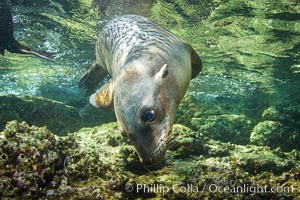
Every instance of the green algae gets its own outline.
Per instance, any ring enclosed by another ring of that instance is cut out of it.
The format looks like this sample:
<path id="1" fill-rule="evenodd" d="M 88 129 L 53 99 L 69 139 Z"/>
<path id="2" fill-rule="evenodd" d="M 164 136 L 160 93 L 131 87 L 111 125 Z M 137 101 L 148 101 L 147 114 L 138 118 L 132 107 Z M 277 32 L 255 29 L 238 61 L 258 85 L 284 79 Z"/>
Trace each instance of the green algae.
<path id="1" fill-rule="evenodd" d="M 1 185 L 0 196 L 7 198 L 25 197 L 30 198 L 35 198 L 41 195 L 41 188 L 48 183 L 49 179 L 54 173 L 55 170 L 62 162 L 57 144 L 58 144 L 56 136 L 44 127 L 39 128 L 34 126 L 30 127 L 24 122 L 20 123 L 13 121 L 8 123 L 4 132 L 0 132 L 0 154 L 1 159 L 0 163 L 1 167 L 0 171 L 1 175 L 0 179 L 1 181 Z"/>
<path id="2" fill-rule="evenodd" d="M 237 115 L 221 115 L 219 116 L 213 116 L 206 118 L 192 118 L 190 122 L 190 127 L 194 128 L 193 129 L 201 131 L 204 135 L 214 139 L 240 144 L 247 144 L 248 142 L 249 135 L 248 134 L 249 130 L 251 127 L 251 121 L 246 117 L 242 115 L 241 116 Z"/>
<path id="3" fill-rule="evenodd" d="M 22 8 L 17 8 L 19 13 L 23 14 L 24 19 L 23 19 L 26 23 L 23 22 L 19 27 L 17 23 L 17 30 L 20 28 L 25 28 L 24 26 L 30 27 L 24 30 L 28 32 L 26 33 L 33 35 L 29 39 L 27 36 L 23 42 L 28 43 L 39 44 L 39 40 L 45 36 L 49 30 L 49 26 L 54 27 L 54 31 L 58 32 L 63 38 L 72 43 L 63 43 L 67 47 L 60 46 L 61 50 L 73 47 L 79 47 L 87 45 L 93 46 L 96 36 L 95 30 L 97 18 L 96 12 L 91 8 L 91 1 L 82 0 L 80 1 L 65 1 L 61 3 L 50 0 L 48 2 L 46 1 L 40 4 L 34 3 L 34 7 L 30 6 L 22 6 Z"/>
<path id="4" fill-rule="evenodd" d="M 190 198 L 199 197 L 194 193 L 175 194 L 171 192 L 166 194 L 151 192 L 151 194 L 139 191 L 139 193 L 135 194 L 136 190 L 130 191 L 134 193 L 124 193 L 124 187 L 129 185 L 134 187 L 141 183 L 150 187 L 155 184 L 172 187 L 172 185 L 186 184 L 188 180 L 201 185 L 205 181 L 218 181 L 218 170 L 224 170 L 224 165 L 230 172 L 237 171 L 239 179 L 243 178 L 240 183 L 241 185 L 249 175 L 240 169 L 238 171 L 235 167 L 239 166 L 246 169 L 246 171 L 255 174 L 268 171 L 267 166 L 273 166 L 277 173 L 293 168 L 294 164 L 277 157 L 271 152 L 267 154 L 261 155 L 255 158 L 253 154 L 257 155 L 256 151 L 263 151 L 255 146 L 248 147 L 229 145 L 209 140 L 207 140 L 200 135 L 197 137 L 203 142 L 202 149 L 208 149 L 205 158 L 201 155 L 198 159 L 193 153 L 187 155 L 179 149 L 168 152 L 166 159 L 168 165 L 162 168 L 157 169 L 153 172 L 147 170 L 137 163 L 128 162 L 122 156 L 128 157 L 130 150 L 125 154 L 114 154 L 117 148 L 120 152 L 120 146 L 111 148 L 85 143 L 86 146 L 80 146 L 85 149 L 89 145 L 94 152 L 103 153 L 103 151 L 109 151 L 112 153 L 106 153 L 112 156 L 110 162 L 118 162 L 110 165 L 106 175 L 111 175 L 106 179 L 110 184 L 114 180 L 113 188 L 102 188 L 105 191 L 104 198 L 106 194 L 114 195 L 109 198 L 125 199 L 150 197 L 155 198 L 161 198 L 178 197 Z M 186 127 L 175 125 L 176 138 L 179 145 L 187 146 L 194 151 L 199 151 L 200 144 L 193 144 L 196 140 L 187 140 L 186 137 L 195 135 Z M 108 132 L 116 137 L 118 133 L 112 131 L 112 127 L 116 127 L 115 122 L 114 124 L 102 126 L 89 132 L 92 136 L 94 141 L 98 137 L 103 138 L 101 129 L 106 127 L 109 131 Z M 183 153 L 182 159 L 174 159 L 174 155 Z M 207 195 L 217 198 L 222 196 L 222 194 L 213 195 L 209 194 Z M 199 174 L 199 164 L 201 163 L 202 173 Z M 223 162 L 229 156 L 230 163 Z M 226 149 L 228 153 L 225 155 L 221 149 Z M 236 177 L 231 175 L 231 177 L 235 182 Z M 128 144 L 120 145 L 129 148 Z M 252 160 L 256 160 L 253 168 Z M 102 144 L 107 143 L 102 138 Z M 113 194 L 106 189 L 113 190 Z M 83 133 L 87 138 L 86 133 L 84 129 Z M 254 176 L 250 178 L 256 179 L 258 177 Z M 94 185 L 92 180 L 88 183 Z M 223 161 L 221 161 L 219 156 L 222 156 Z M 99 177 L 96 182 L 99 184 Z M 197 180 L 194 179 L 196 173 Z M 214 151 L 211 149 L 220 149 Z M 133 164 L 134 168 L 129 166 Z M 135 155 L 134 159 L 138 159 Z M 210 174 L 209 178 L 206 174 Z M 102 166 L 101 161 L 99 166 Z M 285 162 L 289 164 L 282 164 Z M 121 169 L 125 167 L 126 170 Z M 89 139 L 85 141 L 91 141 Z"/>
<path id="5" fill-rule="evenodd" d="M 299 139 L 298 133 L 294 130 L 288 127 L 277 121 L 274 121 L 266 120 L 258 123 L 254 128 L 251 134 L 250 139 L 251 144 L 261 145 L 262 146 L 268 146 L 272 148 L 276 148 L 279 147 L 286 151 L 288 151 L 294 149 L 298 149 Z"/>
<path id="6" fill-rule="evenodd" d="M 67 134 L 68 132 L 72 132 L 76 130 L 81 126 L 81 122 L 80 117 L 77 110 L 73 107 L 65 105 L 63 103 L 39 97 L 24 96 L 6 95 L 1 95 L 0 98 L 1 111 L 0 118 L 1 124 L 4 125 L 8 121 L 15 119 L 20 120 L 25 120 L 29 123 L 41 126 L 45 125 L 45 121 L 47 121 L 47 126 L 50 130 L 54 131 L 63 135 Z"/>
<path id="7" fill-rule="evenodd" d="M 263 121 L 265 122 L 261 122 L 255 126 L 250 138 L 251 143 L 258 145 L 275 145 L 276 147 L 276 143 L 278 146 L 278 142 L 276 142 L 276 140 L 281 142 L 283 138 L 284 131 L 282 128 L 282 124 L 278 123 L 280 122 L 270 121 Z"/>
<path id="8" fill-rule="evenodd" d="M 42 97 L 37 97 L 26 95 L 0 95 L 0 104 L 1 108 L 0 113 L 0 128 L 4 128 L 4 126 L 8 121 L 13 120 L 17 120 L 22 121 L 24 120 L 30 124 L 40 126 L 47 126 L 48 129 L 60 135 L 65 135 L 71 132 L 73 132 L 81 128 L 84 123 L 86 127 L 93 126 L 113 121 L 115 120 L 114 113 L 106 110 L 101 110 L 101 109 L 91 112 L 91 105 L 87 106 L 83 109 L 79 109 L 73 106 L 68 105 L 62 102 L 57 101 Z"/>
<path id="9" fill-rule="evenodd" d="M 71 19 L 67 19 L 63 17 L 57 16 L 47 13 L 41 13 L 41 16 L 44 16 L 56 23 L 65 29 L 68 30 L 69 35 L 65 35 L 65 37 L 67 37 L 72 40 L 70 40 L 69 48 L 72 47 L 90 45 L 88 46 L 93 46 L 95 42 L 96 38 L 95 25 L 94 21 L 92 19 L 90 22 L 85 19 L 77 19 L 75 15 L 74 18 L 77 20 Z"/>

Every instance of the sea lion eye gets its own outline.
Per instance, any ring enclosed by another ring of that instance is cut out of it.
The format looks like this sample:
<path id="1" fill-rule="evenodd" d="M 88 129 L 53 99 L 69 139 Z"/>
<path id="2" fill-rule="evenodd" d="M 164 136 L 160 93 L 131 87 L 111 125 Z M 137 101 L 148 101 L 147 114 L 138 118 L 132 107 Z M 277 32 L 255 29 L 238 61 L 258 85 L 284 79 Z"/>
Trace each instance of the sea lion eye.
<path id="1" fill-rule="evenodd" d="M 143 121 L 146 122 L 151 122 L 155 120 L 156 116 L 156 114 L 154 110 L 150 110 L 146 112 L 143 117 Z"/>

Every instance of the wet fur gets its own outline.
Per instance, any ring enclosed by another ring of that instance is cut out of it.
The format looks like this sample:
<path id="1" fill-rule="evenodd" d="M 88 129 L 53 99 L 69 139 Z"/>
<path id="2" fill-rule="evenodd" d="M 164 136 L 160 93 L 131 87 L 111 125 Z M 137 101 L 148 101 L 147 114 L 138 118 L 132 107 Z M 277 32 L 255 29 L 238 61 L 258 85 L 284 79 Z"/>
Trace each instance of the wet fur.
<path id="1" fill-rule="evenodd" d="M 110 81 L 90 97 L 90 103 L 96 107 L 106 107 L 106 105 L 113 105 L 119 126 L 123 135 L 127 136 L 136 149 L 143 164 L 150 165 L 160 160 L 171 145 L 173 140 L 172 128 L 177 108 L 189 85 L 190 79 L 196 77 L 202 68 L 202 63 L 196 52 L 191 46 L 186 44 L 173 34 L 159 26 L 155 22 L 143 17 L 132 15 L 128 15 L 119 17 L 109 22 L 100 33 L 98 39 L 96 46 L 96 66 L 100 66 L 102 71 L 108 73 L 111 77 Z M 91 80 L 101 80 L 105 74 L 100 75 L 96 75 L 99 71 L 93 72 L 93 65 L 80 81 L 80 85 L 88 90 L 93 90 L 96 84 Z M 148 123 L 142 121 L 143 113 L 148 109 L 152 109 L 157 115 L 154 122 Z"/>

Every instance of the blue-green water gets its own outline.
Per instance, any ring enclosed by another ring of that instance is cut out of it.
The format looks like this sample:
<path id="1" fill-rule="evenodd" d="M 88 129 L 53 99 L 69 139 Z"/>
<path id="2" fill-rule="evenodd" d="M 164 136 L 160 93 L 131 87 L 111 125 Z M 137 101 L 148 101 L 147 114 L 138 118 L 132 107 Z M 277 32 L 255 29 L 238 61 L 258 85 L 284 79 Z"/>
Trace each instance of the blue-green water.
<path id="1" fill-rule="evenodd" d="M 93 113 L 93 108 L 87 111 L 82 109 L 88 105 L 87 100 L 82 90 L 78 86 L 78 81 L 90 65 L 94 62 L 95 56 L 94 47 L 98 28 L 108 20 L 117 15 L 132 13 L 148 16 L 176 34 L 195 48 L 203 62 L 203 71 L 192 81 L 187 96 L 190 101 L 182 103 L 183 111 L 188 104 L 195 105 L 187 118 L 178 114 L 178 122 L 191 125 L 190 118 L 202 121 L 206 118 L 213 117 L 217 118 L 223 115 L 236 115 L 246 118 L 250 124 L 241 130 L 245 142 L 258 122 L 263 120 L 262 115 L 264 111 L 273 106 L 278 111 L 280 116 L 273 116 L 294 132 L 299 133 L 299 124 L 288 116 L 299 117 L 299 62 L 299 45 L 300 39 L 299 6 L 296 1 L 285 2 L 261 1 L 243 1 L 235 0 L 219 2 L 207 1 L 186 2 L 175 1 L 148 1 L 143 4 L 132 2 L 122 3 L 101 1 L 93 3 L 95 10 L 90 9 L 92 2 L 86 1 L 70 2 L 61 3 L 57 1 L 33 2 L 33 7 L 23 3 L 14 6 L 13 12 L 15 27 L 15 37 L 23 43 L 33 48 L 53 53 L 56 62 L 45 61 L 32 56 L 18 55 L 7 52 L 1 58 L 0 76 L 1 80 L 0 86 L 2 95 L 10 94 L 40 96 L 61 102 L 74 107 L 86 115 Z M 209 128 L 204 130 L 200 125 L 192 124 L 195 129 L 204 131 L 207 135 L 217 139 L 225 139 Z M 94 125 L 103 123 L 95 119 Z M 225 137 L 227 142 L 232 139 Z M 6 123 L 4 118 L 1 123 Z M 113 117 L 108 120 L 114 121 Z M 237 130 L 227 130 L 233 132 Z"/>

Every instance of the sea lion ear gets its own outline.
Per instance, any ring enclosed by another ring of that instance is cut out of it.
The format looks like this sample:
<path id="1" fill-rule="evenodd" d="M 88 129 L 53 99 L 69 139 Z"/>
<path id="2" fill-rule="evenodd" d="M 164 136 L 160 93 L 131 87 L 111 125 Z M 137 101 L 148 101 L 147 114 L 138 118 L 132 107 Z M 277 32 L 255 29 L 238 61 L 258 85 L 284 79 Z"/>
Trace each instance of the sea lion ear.
<path id="1" fill-rule="evenodd" d="M 190 46 L 191 52 L 191 58 L 192 74 L 191 79 L 195 78 L 200 72 L 202 69 L 202 62 L 200 58 L 194 49 Z"/>
<path id="2" fill-rule="evenodd" d="M 159 72 L 156 73 L 155 78 L 156 80 L 160 80 L 168 76 L 168 65 L 166 64 L 164 64 L 159 71 Z"/>

